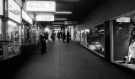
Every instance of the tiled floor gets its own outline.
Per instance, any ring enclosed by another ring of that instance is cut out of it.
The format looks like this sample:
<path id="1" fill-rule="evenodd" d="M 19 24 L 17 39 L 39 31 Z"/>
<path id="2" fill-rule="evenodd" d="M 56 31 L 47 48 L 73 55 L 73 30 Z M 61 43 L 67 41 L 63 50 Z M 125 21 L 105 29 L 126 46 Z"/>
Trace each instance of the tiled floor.
<path id="1" fill-rule="evenodd" d="M 129 73 L 123 71 L 125 70 L 122 70 L 98 57 L 93 54 L 89 51 L 84 48 L 77 43 L 76 42 L 72 42 L 68 44 L 64 43 L 61 42 L 63 41 L 57 41 L 53 43 L 49 43 L 48 48 L 48 52 L 42 55 L 41 56 L 40 51 L 36 51 L 36 53 L 34 53 L 26 58 L 25 57 L 25 56 L 21 58 L 21 62 L 20 60 L 16 60 L 16 62 L 18 62 L 21 64 L 16 63 L 13 65 L 12 66 L 16 65 L 17 68 L 15 72 L 12 77 L 13 77 L 12 79 L 135 79 L 135 76 L 134 76 Z M 13 68 L 12 72 L 14 70 Z M 10 79 L 12 78 L 8 78 Z"/>

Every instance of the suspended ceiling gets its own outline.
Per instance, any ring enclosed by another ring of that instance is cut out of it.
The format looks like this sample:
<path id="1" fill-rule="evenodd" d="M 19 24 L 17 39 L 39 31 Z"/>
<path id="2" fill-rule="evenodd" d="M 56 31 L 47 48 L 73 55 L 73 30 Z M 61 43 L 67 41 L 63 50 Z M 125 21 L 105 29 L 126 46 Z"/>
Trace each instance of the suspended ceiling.
<path id="1" fill-rule="evenodd" d="M 58 14 L 54 17 L 58 18 L 67 18 L 67 20 L 80 22 L 87 17 L 90 13 L 92 11 L 96 9 L 96 7 L 98 7 L 104 3 L 105 3 L 106 0 L 53 0 L 56 1 L 56 10 L 59 11 L 70 11 L 73 13 L 69 15 L 64 15 Z M 42 1 L 47 1 L 45 0 L 39 0 Z M 33 0 L 36 1 L 40 1 L 38 0 Z M 25 0 L 27 1 L 29 0 Z"/>

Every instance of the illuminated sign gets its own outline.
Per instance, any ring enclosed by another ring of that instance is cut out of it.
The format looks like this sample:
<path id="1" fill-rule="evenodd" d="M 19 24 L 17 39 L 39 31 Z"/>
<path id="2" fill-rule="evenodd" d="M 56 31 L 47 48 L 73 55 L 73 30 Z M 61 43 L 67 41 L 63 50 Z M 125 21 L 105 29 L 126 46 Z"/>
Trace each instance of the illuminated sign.
<path id="1" fill-rule="evenodd" d="M 8 0 L 8 17 L 19 23 L 21 23 L 21 9 L 19 5 L 13 0 Z"/>
<path id="2" fill-rule="evenodd" d="M 0 15 L 3 15 L 3 0 L 0 0 Z"/>
<path id="3" fill-rule="evenodd" d="M 129 17 L 119 17 L 121 18 L 117 18 L 116 21 L 119 22 L 130 22 L 131 18 Z"/>
<path id="4" fill-rule="evenodd" d="M 58 11 L 54 13 L 58 14 L 72 14 L 72 12 L 70 11 Z"/>
<path id="5" fill-rule="evenodd" d="M 31 17 L 29 17 L 29 16 L 23 9 L 22 12 L 22 18 L 26 21 L 31 24 L 33 23 Z"/>
<path id="6" fill-rule="evenodd" d="M 46 14 L 40 14 L 36 16 L 36 21 L 54 21 L 54 14 L 48 14 L 50 13 Z"/>
<path id="7" fill-rule="evenodd" d="M 26 10 L 28 11 L 30 11 L 39 12 L 37 11 L 42 12 L 56 12 L 56 2 L 54 1 L 27 1 L 26 4 Z"/>

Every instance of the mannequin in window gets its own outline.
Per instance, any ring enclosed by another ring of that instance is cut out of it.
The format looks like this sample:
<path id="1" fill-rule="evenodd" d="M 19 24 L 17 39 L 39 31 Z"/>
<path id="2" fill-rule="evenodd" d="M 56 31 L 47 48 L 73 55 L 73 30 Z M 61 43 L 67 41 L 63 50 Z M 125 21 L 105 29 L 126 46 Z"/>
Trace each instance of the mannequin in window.
<path id="1" fill-rule="evenodd" d="M 134 28 L 131 33 L 131 36 L 129 45 L 128 58 L 128 62 L 130 63 L 132 59 L 135 59 L 135 28 Z"/>

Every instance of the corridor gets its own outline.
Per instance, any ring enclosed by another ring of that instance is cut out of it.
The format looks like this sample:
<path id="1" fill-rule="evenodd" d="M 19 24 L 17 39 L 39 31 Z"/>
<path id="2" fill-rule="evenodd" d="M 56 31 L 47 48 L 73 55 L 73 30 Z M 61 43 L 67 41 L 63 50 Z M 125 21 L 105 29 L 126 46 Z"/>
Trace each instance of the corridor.
<path id="1" fill-rule="evenodd" d="M 5 69 L 1 68 L 6 72 L 2 75 L 5 77 L 2 78 L 4 79 L 11 79 L 12 76 L 12 79 L 134 79 L 134 77 L 129 73 L 125 72 L 117 67 L 109 63 L 93 54 L 89 51 L 81 46 L 80 44 L 76 42 L 72 42 L 68 44 L 64 43 L 61 41 L 55 41 L 55 43 L 53 42 L 49 42 L 48 45 L 48 52 L 42 55 L 38 49 L 36 52 L 29 56 L 25 56 L 21 58 L 15 59 L 17 60 L 13 62 L 12 66 L 10 66 L 12 64 L 8 64 L 9 67 L 8 68 L 9 70 Z M 4 76 L 5 74 L 7 75 L 8 74 L 9 76 Z M 6 66 L 3 67 L 6 68 L 7 65 Z M 7 77 L 9 78 L 6 78 Z"/>

